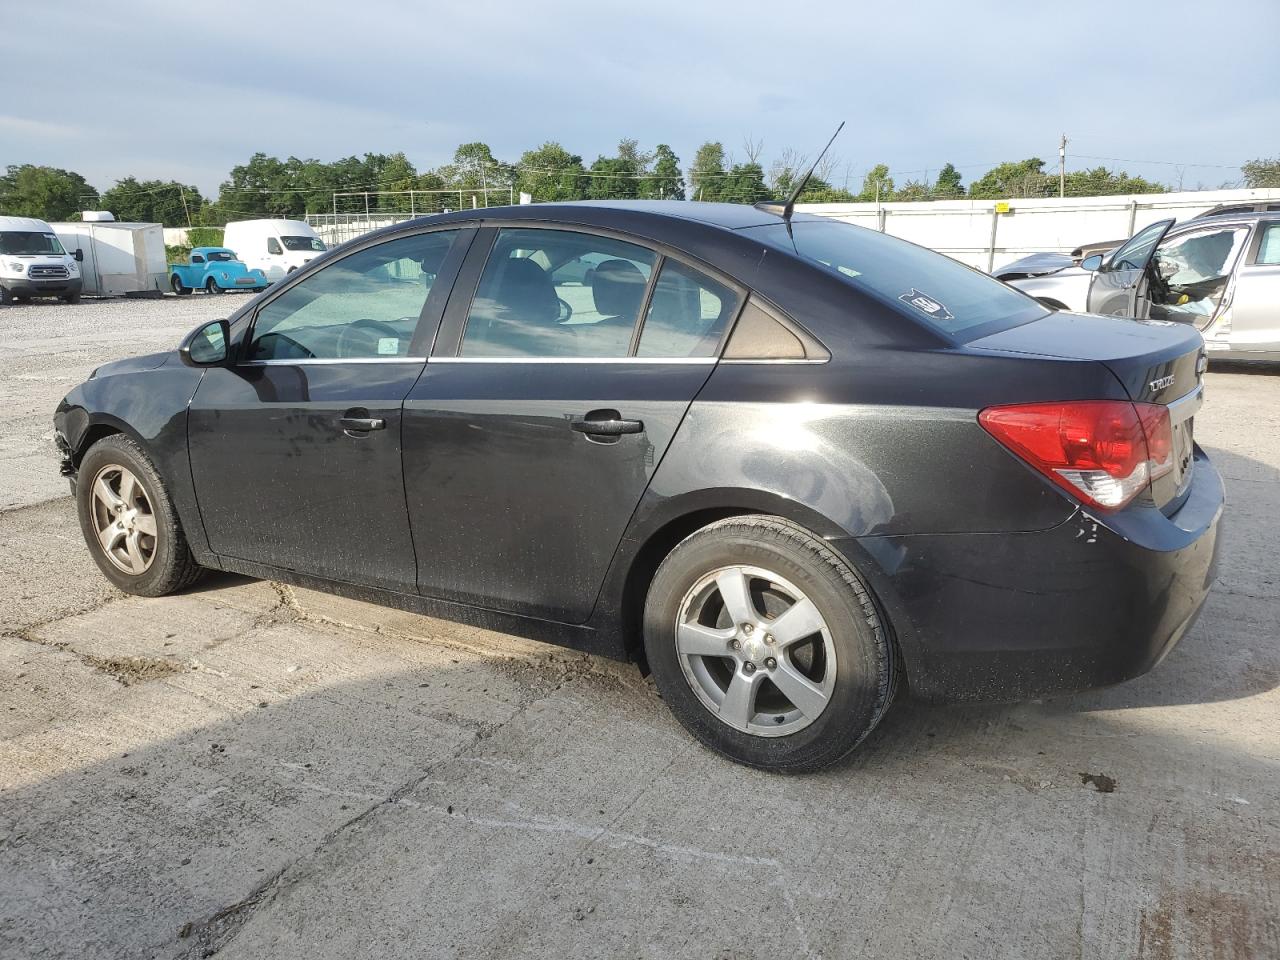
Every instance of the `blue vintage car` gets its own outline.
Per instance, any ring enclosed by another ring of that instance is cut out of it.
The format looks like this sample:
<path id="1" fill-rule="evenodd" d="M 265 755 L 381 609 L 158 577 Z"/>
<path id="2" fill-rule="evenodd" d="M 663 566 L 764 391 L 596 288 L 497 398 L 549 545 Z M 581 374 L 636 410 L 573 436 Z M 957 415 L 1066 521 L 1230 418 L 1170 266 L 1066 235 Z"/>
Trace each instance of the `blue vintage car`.
<path id="1" fill-rule="evenodd" d="M 262 270 L 248 268 L 231 249 L 220 247 L 196 247 L 191 251 L 189 264 L 169 264 L 170 284 L 173 291 L 180 295 L 190 294 L 193 289 L 201 288 L 210 293 L 220 294 L 228 290 L 247 290 L 254 291 L 266 288 L 270 283 Z"/>

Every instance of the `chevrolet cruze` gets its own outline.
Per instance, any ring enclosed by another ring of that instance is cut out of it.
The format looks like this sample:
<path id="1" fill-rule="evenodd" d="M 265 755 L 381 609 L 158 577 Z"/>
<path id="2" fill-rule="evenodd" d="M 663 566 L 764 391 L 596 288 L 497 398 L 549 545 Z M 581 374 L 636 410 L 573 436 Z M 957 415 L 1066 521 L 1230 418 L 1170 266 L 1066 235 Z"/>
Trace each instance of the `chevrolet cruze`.
<path id="1" fill-rule="evenodd" d="M 639 662 L 683 726 L 707 746 L 743 763 L 783 771 L 814 770 L 846 755 L 875 727 L 899 689 L 932 700 L 1028 698 L 1117 682 L 1151 669 L 1192 623 L 1213 580 L 1223 485 L 1192 435 L 1202 397 L 1203 339 L 1190 325 L 1063 313 L 947 258 L 873 231 L 770 207 L 659 202 L 536 205 L 441 215 L 378 231 L 323 255 L 233 314 L 192 331 L 177 350 L 105 364 L 57 407 L 56 432 L 87 544 L 104 575 L 124 591 L 150 597 L 186 588 L 207 568 L 284 581 Z"/>

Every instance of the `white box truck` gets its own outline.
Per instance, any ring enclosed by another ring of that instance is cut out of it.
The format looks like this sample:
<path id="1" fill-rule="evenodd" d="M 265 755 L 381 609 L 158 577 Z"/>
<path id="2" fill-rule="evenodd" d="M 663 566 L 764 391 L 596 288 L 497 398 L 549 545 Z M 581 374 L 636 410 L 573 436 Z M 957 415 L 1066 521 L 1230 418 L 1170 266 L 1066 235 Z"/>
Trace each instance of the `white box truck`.
<path id="1" fill-rule="evenodd" d="M 12 299 L 24 302 L 34 297 L 58 297 L 73 304 L 80 299 L 82 281 L 79 262 L 82 253 L 74 246 L 69 254 L 50 224 L 36 218 L 0 216 L 0 303 L 9 303 Z"/>
<path id="2" fill-rule="evenodd" d="M 269 280 L 276 281 L 293 272 L 326 250 L 325 244 L 308 224 L 301 221 L 278 219 L 259 219 L 226 223 L 222 246 L 232 249 L 246 266 L 263 270 Z"/>

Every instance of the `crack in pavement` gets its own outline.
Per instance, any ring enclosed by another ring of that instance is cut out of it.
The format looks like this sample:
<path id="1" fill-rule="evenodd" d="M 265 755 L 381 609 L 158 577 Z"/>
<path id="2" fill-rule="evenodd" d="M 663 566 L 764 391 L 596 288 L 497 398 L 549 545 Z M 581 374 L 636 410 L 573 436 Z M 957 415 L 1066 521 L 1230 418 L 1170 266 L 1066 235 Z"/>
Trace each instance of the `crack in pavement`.
<path id="1" fill-rule="evenodd" d="M 429 780 L 438 767 L 464 758 L 467 753 L 508 726 L 535 705 L 545 700 L 547 696 L 535 696 L 519 706 L 503 721 L 491 724 L 483 724 L 473 737 L 449 755 L 433 761 L 416 776 L 396 787 L 388 794 L 327 833 L 309 850 L 294 858 L 251 890 L 247 896 L 205 918 L 184 923 L 178 933 L 179 939 L 192 941 L 178 956 L 184 960 L 213 957 L 235 940 L 262 906 L 272 903 L 283 889 L 289 885 L 291 872 L 316 858 L 319 854 L 349 831 L 390 806 L 406 801 L 407 796 Z"/>

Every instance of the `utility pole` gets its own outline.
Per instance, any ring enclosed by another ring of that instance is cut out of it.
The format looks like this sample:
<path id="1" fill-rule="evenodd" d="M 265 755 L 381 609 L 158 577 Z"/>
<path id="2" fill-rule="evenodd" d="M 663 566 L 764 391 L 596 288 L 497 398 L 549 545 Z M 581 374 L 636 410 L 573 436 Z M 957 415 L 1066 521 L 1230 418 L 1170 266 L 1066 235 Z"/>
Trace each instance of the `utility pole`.
<path id="1" fill-rule="evenodd" d="M 1065 197 L 1065 167 L 1066 147 L 1068 139 L 1065 133 L 1063 133 L 1060 140 L 1060 198 Z"/>
<path id="2" fill-rule="evenodd" d="M 188 227 L 189 229 L 192 226 L 189 211 L 185 197 L 185 188 L 180 185 L 180 194 Z"/>

